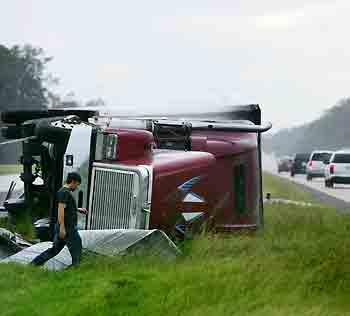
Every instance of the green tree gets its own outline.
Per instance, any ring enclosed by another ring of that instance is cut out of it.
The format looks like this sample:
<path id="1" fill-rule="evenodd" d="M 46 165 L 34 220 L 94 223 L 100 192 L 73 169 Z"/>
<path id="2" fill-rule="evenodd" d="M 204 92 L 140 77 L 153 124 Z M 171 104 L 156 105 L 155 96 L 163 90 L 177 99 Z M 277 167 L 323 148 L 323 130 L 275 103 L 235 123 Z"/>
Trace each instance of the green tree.
<path id="1" fill-rule="evenodd" d="M 350 131 L 349 127 L 350 107 L 350 98 L 343 98 L 327 111 L 318 119 L 298 127 L 282 130 L 271 136 L 264 136 L 263 141 L 263 149 L 267 152 L 274 152 L 279 155 L 292 154 L 299 152 L 310 152 L 316 149 L 324 149 L 335 150 L 345 148 L 350 148 Z"/>
<path id="2" fill-rule="evenodd" d="M 50 86 L 58 83 L 57 79 L 47 73 L 46 68 L 52 58 L 45 55 L 43 49 L 33 47 L 29 45 L 21 46 L 14 46 L 10 48 L 0 44 L 0 111 L 20 109 L 45 109 L 52 102 L 54 95 L 49 89 Z M 13 144 L 0 147 L 0 163 L 17 163 L 20 153 L 21 144 Z M 0 132 L 0 142 L 3 141 Z"/>
<path id="3" fill-rule="evenodd" d="M 45 56 L 43 49 L 26 45 L 22 47 L 16 45 L 10 48 L 0 45 L 0 111 L 12 109 L 33 108 L 46 108 L 48 104 L 50 90 L 47 88 L 50 84 L 57 83 L 57 79 L 46 73 L 46 68 L 47 64 L 53 58 Z"/>

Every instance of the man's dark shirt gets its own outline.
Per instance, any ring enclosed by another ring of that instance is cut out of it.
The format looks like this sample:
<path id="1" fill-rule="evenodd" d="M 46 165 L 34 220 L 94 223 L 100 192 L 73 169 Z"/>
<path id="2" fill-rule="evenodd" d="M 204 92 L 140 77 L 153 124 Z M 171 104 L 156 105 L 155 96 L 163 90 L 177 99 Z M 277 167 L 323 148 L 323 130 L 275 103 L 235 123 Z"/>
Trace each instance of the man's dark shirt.
<path id="1" fill-rule="evenodd" d="M 57 193 L 56 197 L 57 203 L 64 203 L 66 206 L 64 212 L 64 218 L 65 226 L 66 230 L 70 230 L 76 227 L 77 225 L 77 209 L 76 202 L 72 195 L 70 190 L 66 187 L 62 187 Z"/>

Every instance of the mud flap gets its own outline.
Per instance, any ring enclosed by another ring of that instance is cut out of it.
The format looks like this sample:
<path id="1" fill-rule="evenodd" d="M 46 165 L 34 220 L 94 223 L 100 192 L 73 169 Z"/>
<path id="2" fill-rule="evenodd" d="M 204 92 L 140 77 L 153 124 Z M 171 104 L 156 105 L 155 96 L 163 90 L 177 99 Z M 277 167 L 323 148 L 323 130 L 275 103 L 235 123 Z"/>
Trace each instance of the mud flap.
<path id="1" fill-rule="evenodd" d="M 117 230 L 85 230 L 79 232 L 82 239 L 83 249 L 99 255 L 112 256 L 136 255 L 137 256 L 156 256 L 166 260 L 172 260 L 181 254 L 177 247 L 168 237 L 165 233 L 159 230 L 140 230 L 121 229 Z M 1 261 L 1 262 L 6 263 L 12 262 L 24 264 L 28 264 L 38 255 L 53 245 L 51 242 L 42 242 L 27 248 Z M 61 270 L 71 265 L 71 257 L 66 246 L 57 256 L 48 261 L 45 265 L 48 270 Z"/>

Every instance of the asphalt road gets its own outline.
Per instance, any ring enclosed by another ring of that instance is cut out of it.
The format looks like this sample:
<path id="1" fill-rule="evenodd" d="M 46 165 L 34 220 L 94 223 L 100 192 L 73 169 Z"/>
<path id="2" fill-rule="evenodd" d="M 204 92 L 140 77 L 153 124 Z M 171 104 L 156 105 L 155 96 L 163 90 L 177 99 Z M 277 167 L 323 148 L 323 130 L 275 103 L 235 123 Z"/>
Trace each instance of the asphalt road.
<path id="1" fill-rule="evenodd" d="M 334 188 L 326 188 L 324 184 L 324 178 L 316 178 L 311 181 L 307 181 L 305 175 L 296 175 L 293 179 L 289 173 L 277 173 L 277 162 L 274 156 L 263 155 L 263 166 L 264 170 L 285 179 L 302 186 L 305 190 L 309 191 L 315 195 L 317 199 L 324 203 L 329 204 L 341 209 L 350 209 L 350 185 L 335 185 Z"/>

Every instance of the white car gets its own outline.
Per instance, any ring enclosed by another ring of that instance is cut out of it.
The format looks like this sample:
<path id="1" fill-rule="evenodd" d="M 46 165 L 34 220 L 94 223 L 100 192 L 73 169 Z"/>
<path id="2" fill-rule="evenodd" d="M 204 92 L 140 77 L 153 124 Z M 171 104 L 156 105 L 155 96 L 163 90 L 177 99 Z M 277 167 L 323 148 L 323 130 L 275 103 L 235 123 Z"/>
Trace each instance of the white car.
<path id="1" fill-rule="evenodd" d="M 329 162 L 326 166 L 325 171 L 325 187 L 333 187 L 335 183 L 344 184 L 350 184 L 350 150 L 341 150 L 343 151 L 338 151 L 333 154 L 330 159 Z"/>
<path id="2" fill-rule="evenodd" d="M 318 177 L 324 177 L 325 175 L 325 165 L 324 160 L 329 160 L 333 153 L 332 151 L 318 150 L 317 151 L 313 151 L 310 156 L 306 169 L 306 176 L 308 181 L 311 181 L 313 178 Z"/>

